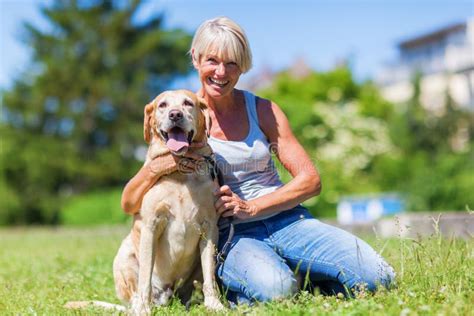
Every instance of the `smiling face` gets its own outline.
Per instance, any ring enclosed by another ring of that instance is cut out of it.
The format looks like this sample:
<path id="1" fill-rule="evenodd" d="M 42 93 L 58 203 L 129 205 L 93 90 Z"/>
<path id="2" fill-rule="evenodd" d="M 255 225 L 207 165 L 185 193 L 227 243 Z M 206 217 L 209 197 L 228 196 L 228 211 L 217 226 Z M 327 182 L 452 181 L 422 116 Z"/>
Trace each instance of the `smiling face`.
<path id="1" fill-rule="evenodd" d="M 224 54 L 219 54 L 213 50 L 210 50 L 210 52 L 200 57 L 199 60 L 193 58 L 193 64 L 198 71 L 200 80 L 205 94 L 213 98 L 217 98 L 225 96 L 232 92 L 239 79 L 242 72 L 241 71 L 239 66 L 236 61 Z"/>
<path id="2" fill-rule="evenodd" d="M 182 155 L 187 151 L 192 141 L 201 138 L 205 128 L 204 119 L 201 110 L 201 104 L 194 93 L 184 90 L 179 90 L 175 91 L 166 91 L 159 95 L 151 104 L 148 114 L 145 108 L 145 139 L 148 143 L 150 136 L 155 140 L 159 140 L 163 142 L 173 154 Z M 150 119 L 147 119 L 147 114 Z"/>

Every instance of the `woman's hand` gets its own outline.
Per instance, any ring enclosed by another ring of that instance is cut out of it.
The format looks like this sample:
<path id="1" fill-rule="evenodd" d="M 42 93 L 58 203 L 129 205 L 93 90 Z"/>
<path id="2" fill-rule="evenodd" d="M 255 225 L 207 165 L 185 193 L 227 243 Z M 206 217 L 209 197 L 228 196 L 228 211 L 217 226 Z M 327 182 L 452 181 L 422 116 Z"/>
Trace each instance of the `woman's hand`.
<path id="1" fill-rule="evenodd" d="M 185 173 L 190 173 L 195 171 L 199 169 L 200 164 L 205 159 L 200 155 L 190 150 L 183 156 L 176 156 L 170 153 L 165 154 L 157 157 L 152 160 L 148 165 L 151 175 L 156 178 L 156 181 L 161 177 L 177 171 Z"/>
<path id="2" fill-rule="evenodd" d="M 132 214 L 136 214 L 140 209 L 143 197 L 148 190 L 163 176 L 177 171 L 189 173 L 198 169 L 204 158 L 200 155 L 194 152 L 193 152 L 192 148 L 182 157 L 175 156 L 170 153 L 156 157 L 146 165 L 142 167 L 136 175 L 128 182 L 123 191 L 121 205 L 123 210 L 127 213 Z M 199 148 L 203 146 L 196 145 L 191 147 Z"/>
<path id="3" fill-rule="evenodd" d="M 256 215 L 258 211 L 256 206 L 249 201 L 242 200 L 239 196 L 232 192 L 229 186 L 225 185 L 218 189 L 215 193 L 216 197 L 218 198 L 214 205 L 219 216 L 225 217 L 229 217 L 233 216 L 239 219 L 247 219 L 252 217 Z"/>

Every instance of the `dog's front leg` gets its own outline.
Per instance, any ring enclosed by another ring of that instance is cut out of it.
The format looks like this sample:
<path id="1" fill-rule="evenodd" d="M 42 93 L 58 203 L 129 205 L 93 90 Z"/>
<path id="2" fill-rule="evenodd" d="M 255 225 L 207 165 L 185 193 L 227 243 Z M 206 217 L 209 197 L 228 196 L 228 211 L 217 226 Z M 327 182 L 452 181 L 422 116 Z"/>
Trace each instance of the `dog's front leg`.
<path id="1" fill-rule="evenodd" d="M 167 224 L 167 219 L 161 215 L 148 216 L 144 216 L 141 231 L 139 251 L 138 290 L 132 299 L 131 305 L 132 313 L 136 315 L 147 315 L 151 314 L 151 309 L 150 305 L 151 299 L 151 281 L 155 258 L 156 242 L 162 233 Z"/>
<path id="2" fill-rule="evenodd" d="M 203 287 L 204 303 L 207 308 L 213 310 L 223 310 L 224 306 L 220 303 L 215 276 L 215 254 L 218 236 L 217 225 L 213 225 L 206 221 L 202 226 L 203 230 L 200 242 L 201 262 L 203 274 Z"/>

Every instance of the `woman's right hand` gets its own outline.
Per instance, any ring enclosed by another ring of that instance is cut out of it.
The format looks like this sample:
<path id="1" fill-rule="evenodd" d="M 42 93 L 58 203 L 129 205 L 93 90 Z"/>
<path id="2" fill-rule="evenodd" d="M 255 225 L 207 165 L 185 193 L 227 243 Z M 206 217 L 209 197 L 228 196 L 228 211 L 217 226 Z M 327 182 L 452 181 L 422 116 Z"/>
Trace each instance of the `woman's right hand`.
<path id="1" fill-rule="evenodd" d="M 171 173 L 176 172 L 191 173 L 198 169 L 200 164 L 204 158 L 200 155 L 192 151 L 192 148 L 196 148 L 198 146 L 193 146 L 183 157 L 176 156 L 169 153 L 156 157 L 150 162 L 142 167 L 138 172 L 126 185 L 122 193 L 121 205 L 123 210 L 129 214 L 135 214 L 139 212 L 143 197 L 148 190 L 162 177 Z"/>
<path id="2" fill-rule="evenodd" d="M 176 171 L 187 173 L 195 172 L 199 166 L 199 164 L 203 159 L 202 155 L 197 154 L 190 150 L 183 156 L 176 156 L 170 153 L 159 156 L 155 158 L 147 165 L 149 169 L 151 176 L 155 178 L 155 182 L 161 177 L 168 174 L 172 173 Z"/>

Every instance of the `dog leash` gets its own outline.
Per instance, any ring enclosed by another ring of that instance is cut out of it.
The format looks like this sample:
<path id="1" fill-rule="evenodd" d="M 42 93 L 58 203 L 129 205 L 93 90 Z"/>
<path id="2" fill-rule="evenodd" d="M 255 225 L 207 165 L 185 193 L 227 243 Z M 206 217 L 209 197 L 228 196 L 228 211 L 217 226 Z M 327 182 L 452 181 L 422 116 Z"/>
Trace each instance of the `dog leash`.
<path id="1" fill-rule="evenodd" d="M 222 186 L 224 181 L 223 178 L 223 176 L 218 167 L 216 161 L 214 154 L 210 154 L 212 155 L 204 156 L 203 156 L 206 161 L 209 164 L 210 168 L 210 174 L 212 181 L 215 181 L 217 179 L 219 186 Z"/>
<path id="2" fill-rule="evenodd" d="M 234 238 L 234 234 L 235 230 L 233 220 L 234 222 L 234 217 L 228 217 L 224 218 L 222 216 L 219 220 L 220 225 L 224 225 L 226 224 L 221 222 L 227 221 L 229 226 L 229 234 L 225 243 L 221 250 L 217 254 L 217 261 L 220 263 L 224 263 L 224 257 L 228 249 L 232 243 L 232 239 Z M 217 179 L 217 182 L 221 187 L 224 183 L 224 178 L 221 171 L 217 165 L 216 160 L 214 154 L 207 156 L 203 156 L 206 161 L 209 165 L 210 175 L 213 182 Z"/>
<path id="3" fill-rule="evenodd" d="M 234 234 L 235 230 L 233 221 L 233 217 L 229 217 L 227 218 L 220 218 L 218 222 L 224 221 L 228 221 L 229 226 L 229 234 L 227 239 L 225 243 L 220 252 L 217 253 L 217 261 L 223 263 L 224 261 L 224 256 L 228 249 L 231 244 Z M 221 172 L 217 165 L 214 154 L 208 156 L 204 156 L 204 158 L 210 166 L 210 176 L 213 181 L 217 180 L 219 186 L 222 186 L 224 182 L 222 173 Z"/>
<path id="4" fill-rule="evenodd" d="M 233 217 L 229 217 L 227 218 L 220 218 L 219 221 L 223 221 L 227 220 L 229 223 L 229 232 L 228 237 L 224 245 L 221 250 L 217 254 L 217 261 L 220 263 L 224 263 L 225 259 L 225 255 L 232 242 L 234 235 L 235 230 L 233 221 Z"/>

